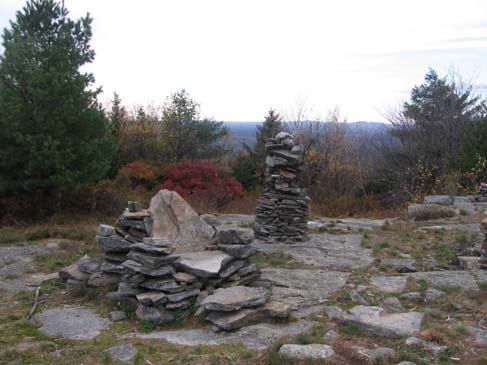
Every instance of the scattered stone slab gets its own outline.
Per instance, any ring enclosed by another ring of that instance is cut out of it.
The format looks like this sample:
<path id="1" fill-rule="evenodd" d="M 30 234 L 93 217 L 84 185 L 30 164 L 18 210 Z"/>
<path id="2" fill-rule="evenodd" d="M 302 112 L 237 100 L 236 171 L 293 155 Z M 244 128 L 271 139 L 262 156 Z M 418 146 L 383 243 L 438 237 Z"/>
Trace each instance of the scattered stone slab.
<path id="1" fill-rule="evenodd" d="M 218 276 L 218 273 L 229 263 L 233 260 L 233 257 L 219 250 L 215 250 L 213 251 L 199 251 L 195 252 L 181 253 L 178 261 L 174 265 L 184 271 L 199 277 L 208 278 Z"/>
<path id="2" fill-rule="evenodd" d="M 369 303 L 362 296 L 357 290 L 352 290 L 349 292 L 349 296 L 352 302 L 357 303 L 364 305 L 368 305 Z"/>
<path id="3" fill-rule="evenodd" d="M 35 274 L 26 279 L 25 284 L 25 285 L 30 286 L 36 287 L 41 285 L 43 283 L 48 281 L 55 280 L 59 279 L 59 274 L 60 273 L 56 272 L 55 273 L 45 274 Z"/>
<path id="4" fill-rule="evenodd" d="M 233 287 L 217 289 L 214 294 L 210 295 L 203 300 L 201 304 L 206 310 L 213 311 L 235 311 L 244 308 L 255 307 L 264 304 L 269 298 L 271 293 L 268 289 L 257 287 L 233 286 Z"/>
<path id="5" fill-rule="evenodd" d="M 378 336 L 387 337 L 400 337 L 406 335 L 413 335 L 420 331 L 424 317 L 424 313 L 412 311 L 404 313 L 386 313 L 383 308 L 371 306 L 357 306 L 344 313 L 339 307 L 326 307 L 329 318 L 336 319 L 341 323 L 352 323 L 369 332 Z"/>
<path id="6" fill-rule="evenodd" d="M 238 258 L 247 258 L 257 253 L 258 249 L 254 247 L 247 245 L 233 244 L 229 244 L 221 245 L 223 244 L 218 244 L 218 249 L 230 255 L 231 256 Z"/>
<path id="7" fill-rule="evenodd" d="M 433 288 L 429 288 L 425 290 L 424 295 L 425 299 L 428 301 L 432 301 L 436 300 L 441 297 L 445 294 L 444 292 Z"/>
<path id="8" fill-rule="evenodd" d="M 130 343 L 122 343 L 124 344 L 115 345 L 103 351 L 107 353 L 113 358 L 118 361 L 125 363 L 133 363 L 137 351 L 134 346 Z"/>
<path id="9" fill-rule="evenodd" d="M 174 317 L 170 314 L 166 312 L 161 311 L 154 307 L 146 306 L 139 303 L 136 310 L 136 314 L 137 318 L 141 320 L 145 320 L 154 322 L 158 324 L 164 324 L 169 323 L 174 321 Z"/>
<path id="10" fill-rule="evenodd" d="M 453 207 L 436 204 L 412 204 L 408 206 L 408 216 L 410 219 L 423 220 L 427 220 L 434 219 L 452 217 L 456 215 L 456 211 Z"/>
<path id="11" fill-rule="evenodd" d="M 84 273 L 91 274 L 95 273 L 100 271 L 101 262 L 100 258 L 91 258 L 86 255 L 85 256 L 78 260 L 77 263 L 79 270 Z"/>
<path id="12" fill-rule="evenodd" d="M 416 263 L 414 259 L 407 259 L 404 258 L 400 259 L 382 259 L 380 264 L 394 268 L 397 272 L 402 273 L 417 272 Z"/>
<path id="13" fill-rule="evenodd" d="M 298 344 L 283 344 L 279 350 L 279 355 L 286 358 L 290 359 L 301 360 L 308 359 L 323 360 L 331 357 L 335 354 L 331 346 L 320 344 L 296 345 Z"/>
<path id="14" fill-rule="evenodd" d="M 428 351 L 433 353 L 434 355 L 438 355 L 448 350 L 447 346 L 438 345 L 438 344 L 415 337 L 410 337 L 405 340 L 405 344 L 408 346 L 417 346 L 422 348 Z"/>
<path id="15" fill-rule="evenodd" d="M 126 313 L 122 311 L 113 311 L 110 313 L 112 321 L 118 321 L 126 319 L 127 317 Z"/>
<path id="16" fill-rule="evenodd" d="M 91 274 L 88 280 L 87 285 L 91 287 L 107 287 L 116 286 L 120 281 L 120 275 L 118 274 L 114 274 L 102 272 L 96 272 L 92 274 Z"/>
<path id="17" fill-rule="evenodd" d="M 406 292 L 408 293 L 404 293 L 399 296 L 400 299 L 411 300 L 415 301 L 419 300 L 423 300 L 423 297 L 421 293 L 419 292 Z"/>
<path id="18" fill-rule="evenodd" d="M 63 268 L 59 271 L 59 277 L 64 280 L 76 280 L 82 282 L 87 282 L 90 276 L 89 274 L 85 273 L 80 270 L 77 262 L 73 264 Z"/>
<path id="19" fill-rule="evenodd" d="M 388 298 L 387 298 L 383 301 L 382 306 L 385 310 L 386 311 L 390 313 L 402 313 L 406 311 L 404 307 L 402 305 L 398 298 L 394 297 L 390 297 Z"/>
<path id="20" fill-rule="evenodd" d="M 471 256 L 457 256 L 457 258 L 459 265 L 462 270 L 480 270 L 480 265 L 481 257 Z"/>
<path id="21" fill-rule="evenodd" d="M 151 305 L 157 306 L 166 303 L 168 300 L 166 294 L 162 292 L 158 291 L 147 291 L 149 292 L 144 292 L 136 295 L 137 300 L 142 304 L 148 306 L 153 306 Z"/>
<path id="22" fill-rule="evenodd" d="M 431 271 L 429 272 L 419 272 L 415 273 L 405 274 L 404 275 L 409 278 L 413 278 L 417 280 L 425 280 L 430 286 L 445 287 L 456 288 L 456 287 L 468 289 L 474 289 L 478 290 L 478 286 L 474 276 L 468 271 Z"/>
<path id="23" fill-rule="evenodd" d="M 403 292 L 406 288 L 407 284 L 407 277 L 403 276 L 376 276 L 371 278 L 370 283 L 373 286 L 385 293 L 399 293 Z"/>
<path id="24" fill-rule="evenodd" d="M 339 338 L 339 334 L 335 331 L 333 330 L 328 330 L 323 337 L 323 341 L 328 344 L 332 344 Z"/>
<path id="25" fill-rule="evenodd" d="M 344 232 L 357 231 L 370 231 L 374 229 L 382 227 L 392 223 L 398 219 L 396 218 L 377 219 L 357 218 L 342 218 L 338 219 L 334 218 L 321 218 L 316 221 L 312 221 L 308 222 L 308 227 L 311 229 L 330 228 L 343 230 Z"/>
<path id="26" fill-rule="evenodd" d="M 385 347 L 370 348 L 366 348 L 361 346 L 352 346 L 351 348 L 353 352 L 364 357 L 368 360 L 375 360 L 379 358 L 383 358 L 382 359 L 394 356 L 396 353 L 394 349 Z"/>
<path id="27" fill-rule="evenodd" d="M 467 329 L 471 335 L 473 339 L 473 340 L 477 345 L 486 346 L 487 346 L 487 330 L 476 327 L 474 327 L 468 326 Z"/>
<path id="28" fill-rule="evenodd" d="M 435 204 L 449 206 L 447 205 L 452 205 L 454 201 L 451 196 L 447 195 L 429 195 L 431 196 L 426 196 L 423 201 L 424 204 Z"/>
<path id="29" fill-rule="evenodd" d="M 216 233 L 215 238 L 216 241 L 223 245 L 231 245 L 236 244 L 243 245 L 247 245 L 251 243 L 254 237 L 253 230 L 249 228 L 234 227 L 224 226 L 219 226 Z"/>
<path id="30" fill-rule="evenodd" d="M 316 325 L 316 322 L 306 321 L 298 321 L 285 324 L 261 324 L 248 326 L 232 332 L 217 333 L 207 329 L 172 330 L 168 331 L 158 331 L 146 334 L 138 333 L 131 336 L 142 339 L 161 339 L 176 345 L 187 346 L 215 346 L 225 344 L 240 344 L 252 349 L 259 350 L 265 350 L 281 337 L 286 336 L 294 336 L 309 331 L 312 327 Z"/>
<path id="31" fill-rule="evenodd" d="M 50 336 L 61 336 L 68 339 L 75 340 L 82 340 L 94 338 L 99 335 L 101 331 L 108 328 L 110 321 L 100 316 L 90 309 L 82 307 L 59 307 L 48 309 L 33 316 L 33 320 L 43 325 L 38 329 L 44 334 Z"/>

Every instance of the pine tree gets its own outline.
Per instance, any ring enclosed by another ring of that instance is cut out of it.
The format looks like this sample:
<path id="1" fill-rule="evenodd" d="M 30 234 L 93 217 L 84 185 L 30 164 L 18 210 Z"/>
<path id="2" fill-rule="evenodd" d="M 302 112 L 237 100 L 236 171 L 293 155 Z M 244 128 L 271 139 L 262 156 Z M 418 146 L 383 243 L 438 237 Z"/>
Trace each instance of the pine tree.
<path id="1" fill-rule="evenodd" d="M 265 145 L 269 138 L 275 137 L 278 133 L 282 131 L 282 117 L 274 109 L 270 109 L 262 125 L 257 127 L 256 134 L 256 143 L 251 150 L 248 146 L 244 146 L 254 161 L 256 174 L 258 181 L 263 183 L 265 172 L 265 160 L 266 156 Z"/>
<path id="2" fill-rule="evenodd" d="M 119 137 L 122 130 L 126 125 L 128 120 L 128 114 L 125 108 L 122 104 L 122 101 L 118 93 L 114 92 L 113 100 L 112 101 L 111 110 L 108 114 L 109 122 L 109 129 L 112 136 L 118 140 Z"/>
<path id="3" fill-rule="evenodd" d="M 0 58 L 0 164 L 0 193 L 10 193 L 69 190 L 79 188 L 104 177 L 110 166 L 114 148 L 113 138 L 109 137 L 107 119 L 96 98 L 101 90 L 91 88 L 94 78 L 92 74 L 80 72 L 80 67 L 93 61 L 95 53 L 90 47 L 92 19 L 88 15 L 76 21 L 71 20 L 64 5 L 52 0 L 29 0 L 23 9 L 16 14 L 16 18 L 2 33 L 4 51 Z"/>

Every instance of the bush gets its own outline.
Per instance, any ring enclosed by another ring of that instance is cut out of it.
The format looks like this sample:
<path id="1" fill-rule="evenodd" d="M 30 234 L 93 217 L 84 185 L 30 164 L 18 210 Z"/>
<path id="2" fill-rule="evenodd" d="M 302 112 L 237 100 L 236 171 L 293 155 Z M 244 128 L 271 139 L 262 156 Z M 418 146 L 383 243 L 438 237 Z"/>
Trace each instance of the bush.
<path id="1" fill-rule="evenodd" d="M 223 205 L 242 194 L 243 190 L 241 183 L 210 161 L 201 160 L 199 161 L 186 161 L 173 164 L 167 167 L 164 174 L 166 180 L 159 188 L 166 189 L 175 191 L 183 197 L 191 197 L 199 199 L 203 201 L 207 207 L 215 208 Z"/>
<path id="2" fill-rule="evenodd" d="M 143 185 L 147 186 L 153 184 L 156 178 L 156 174 L 153 167 L 148 163 L 144 161 L 138 161 L 130 162 L 119 170 L 118 174 L 118 178 L 127 180 L 133 186 Z"/>

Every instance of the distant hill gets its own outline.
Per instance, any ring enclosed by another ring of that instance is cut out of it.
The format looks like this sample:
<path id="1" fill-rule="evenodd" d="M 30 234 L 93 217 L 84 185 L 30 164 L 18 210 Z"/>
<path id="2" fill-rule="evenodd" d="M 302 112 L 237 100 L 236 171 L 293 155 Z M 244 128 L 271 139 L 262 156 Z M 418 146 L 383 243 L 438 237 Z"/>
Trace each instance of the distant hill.
<path id="1" fill-rule="evenodd" d="M 241 149 L 244 143 L 252 147 L 255 143 L 255 137 L 256 127 L 262 124 L 262 122 L 247 121 L 249 122 L 241 121 L 234 121 L 230 122 L 223 122 L 229 128 L 230 132 L 231 144 L 237 151 Z M 380 134 L 390 128 L 390 125 L 385 123 L 377 122 L 356 121 L 356 122 L 347 122 L 347 133 L 353 137 L 364 135 Z M 329 123 L 327 122 L 319 122 L 322 123 Z M 309 123 L 315 123 L 314 121 Z"/>

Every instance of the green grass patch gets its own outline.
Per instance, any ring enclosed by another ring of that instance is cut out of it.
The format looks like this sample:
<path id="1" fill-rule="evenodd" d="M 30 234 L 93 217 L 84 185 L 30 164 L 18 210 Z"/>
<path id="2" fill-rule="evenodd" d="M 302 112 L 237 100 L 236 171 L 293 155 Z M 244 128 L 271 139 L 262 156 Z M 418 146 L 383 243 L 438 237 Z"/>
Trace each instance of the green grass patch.
<path id="1" fill-rule="evenodd" d="M 273 267 L 286 266 L 292 264 L 294 260 L 292 256 L 288 254 L 280 252 L 272 253 L 261 253 L 263 252 L 255 254 L 257 255 L 252 256 L 251 261 L 259 268 L 272 266 Z"/>

